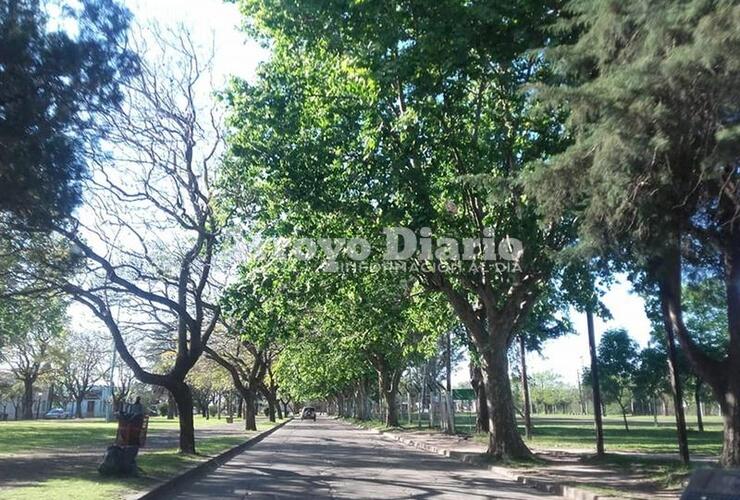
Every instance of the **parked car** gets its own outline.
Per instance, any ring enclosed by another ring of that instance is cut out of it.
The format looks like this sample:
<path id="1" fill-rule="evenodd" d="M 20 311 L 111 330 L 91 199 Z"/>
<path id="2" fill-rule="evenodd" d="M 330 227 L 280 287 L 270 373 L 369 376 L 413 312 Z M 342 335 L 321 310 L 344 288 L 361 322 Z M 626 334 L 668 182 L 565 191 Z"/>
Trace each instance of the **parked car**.
<path id="1" fill-rule="evenodd" d="M 55 408 L 50 410 L 44 414 L 44 419 L 65 419 L 71 417 L 64 409 L 60 408 Z"/>
<path id="2" fill-rule="evenodd" d="M 314 408 L 312 407 L 305 407 L 302 411 L 301 416 L 301 420 L 310 419 L 314 421 L 316 420 L 316 412 Z"/>

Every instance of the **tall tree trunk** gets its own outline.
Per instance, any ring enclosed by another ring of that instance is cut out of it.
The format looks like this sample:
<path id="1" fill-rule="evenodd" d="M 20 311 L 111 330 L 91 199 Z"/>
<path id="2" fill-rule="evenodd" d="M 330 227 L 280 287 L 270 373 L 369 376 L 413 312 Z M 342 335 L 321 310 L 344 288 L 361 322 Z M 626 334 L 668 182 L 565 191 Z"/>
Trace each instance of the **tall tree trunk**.
<path id="1" fill-rule="evenodd" d="M 481 368 L 475 365 L 471 362 L 470 368 L 471 374 L 471 384 L 476 396 L 476 431 L 482 433 L 487 433 L 489 430 L 489 422 L 488 407 Z"/>
<path id="2" fill-rule="evenodd" d="M 652 405 L 652 409 L 654 424 L 655 427 L 658 427 L 658 411 L 657 398 L 653 397 Z"/>
<path id="3" fill-rule="evenodd" d="M 454 410 L 452 398 L 452 386 L 451 345 L 451 332 L 449 329 L 446 335 L 446 396 L 445 400 L 446 406 L 446 416 L 447 422 L 446 427 L 446 432 L 450 434 L 455 434 Z"/>
<path id="4" fill-rule="evenodd" d="M 168 393 L 168 398 L 167 419 L 169 420 L 173 420 L 175 416 L 176 410 L 176 404 L 174 396 L 170 393 Z"/>
<path id="5" fill-rule="evenodd" d="M 277 413 L 277 418 L 281 421 L 284 417 L 283 411 L 281 407 L 280 403 L 277 399 L 276 401 L 276 405 L 275 405 Z"/>
<path id="6" fill-rule="evenodd" d="M 526 345 L 524 335 L 519 335 L 521 366 L 521 381 L 523 393 L 523 410 L 525 422 L 525 434 L 527 439 L 531 439 L 532 435 L 532 430 L 531 411 L 526 360 Z"/>
<path id="7" fill-rule="evenodd" d="M 625 431 L 629 432 L 629 426 L 627 418 L 627 411 L 626 406 L 619 402 L 619 406 L 622 414 L 624 427 L 625 427 Z"/>
<path id="8" fill-rule="evenodd" d="M 356 406 L 358 418 L 362 420 L 368 420 L 367 407 L 366 381 L 362 379 L 362 381 L 358 383 L 357 398 Z"/>
<path id="9" fill-rule="evenodd" d="M 268 418 L 270 422 L 275 422 L 276 420 L 276 412 L 275 403 L 276 403 L 273 398 L 265 398 L 267 399 L 268 407 Z"/>
<path id="10" fill-rule="evenodd" d="M 77 397 L 79 398 L 75 398 L 75 417 L 80 419 L 83 418 L 82 411 L 82 404 L 83 398 L 81 397 Z"/>
<path id="11" fill-rule="evenodd" d="M 701 391 L 702 383 L 700 378 L 696 377 L 695 384 L 695 389 L 694 396 L 696 407 L 697 422 L 698 432 L 704 432 L 703 417 L 702 413 L 701 400 Z"/>
<path id="12" fill-rule="evenodd" d="M 187 454 L 196 454 L 195 443 L 193 409 L 193 400 L 191 391 L 188 385 L 181 381 L 174 381 L 168 388 L 176 404 L 179 422 L 179 447 L 180 453 Z"/>
<path id="13" fill-rule="evenodd" d="M 242 395 L 245 403 L 244 412 L 245 430 L 257 431 L 256 422 L 256 394 L 251 390 L 245 390 Z"/>
<path id="14" fill-rule="evenodd" d="M 673 396 L 677 435 L 679 450 L 679 454 L 683 463 L 688 465 L 690 461 L 685 415 L 683 400 L 683 390 L 678 367 L 678 358 L 676 349 L 674 332 L 670 321 L 665 321 L 666 340 L 668 355 L 669 375 Z M 665 310 L 664 312 L 664 318 L 668 317 Z"/>
<path id="15" fill-rule="evenodd" d="M 243 398 L 241 395 L 237 395 L 237 418 L 242 418 Z"/>
<path id="16" fill-rule="evenodd" d="M 33 390 L 34 380 L 32 377 L 26 376 L 23 380 L 24 391 L 22 401 L 22 419 L 29 420 L 33 419 Z"/>
<path id="17" fill-rule="evenodd" d="M 385 425 L 388 427 L 399 427 L 399 421 L 397 404 L 396 404 L 398 389 L 398 382 L 400 377 L 398 373 L 394 374 L 390 374 L 379 371 L 379 380 L 381 388 L 382 397 L 386 407 L 385 420 Z"/>
<path id="18" fill-rule="evenodd" d="M 604 445 L 604 438 L 602 416 L 602 402 L 601 398 L 599 374 L 598 359 L 596 352 L 596 346 L 594 326 L 593 313 L 589 308 L 586 312 L 589 347 L 591 366 L 591 372 L 593 396 L 594 419 L 596 434 L 596 442 L 597 456 L 603 456 L 605 452 Z"/>
<path id="19" fill-rule="evenodd" d="M 289 415 L 288 403 L 287 401 L 281 400 L 281 402 L 283 406 L 283 413 L 286 419 Z"/>
<path id="20" fill-rule="evenodd" d="M 532 457 L 531 451 L 527 447 L 518 431 L 509 377 L 508 350 L 503 340 L 498 338 L 498 345 L 492 343 L 488 349 L 477 349 L 481 355 L 482 372 L 489 416 L 489 442 L 487 453 L 497 460 L 508 458 L 523 458 L 527 459 Z"/>

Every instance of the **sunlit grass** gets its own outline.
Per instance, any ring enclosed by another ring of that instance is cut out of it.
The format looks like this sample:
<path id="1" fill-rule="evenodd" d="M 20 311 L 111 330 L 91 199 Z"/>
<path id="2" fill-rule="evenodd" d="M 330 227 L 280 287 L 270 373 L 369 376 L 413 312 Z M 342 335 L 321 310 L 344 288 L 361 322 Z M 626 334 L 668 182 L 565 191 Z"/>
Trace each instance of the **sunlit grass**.
<path id="1" fill-rule="evenodd" d="M 196 421 L 196 448 L 199 454 L 195 456 L 181 455 L 176 448 L 160 449 L 142 449 L 136 461 L 141 471 L 140 476 L 129 478 L 102 478 L 94 468 L 82 473 L 76 473 L 74 478 L 56 477 L 27 486 L 1 490 L 0 497 L 4 499 L 17 500 L 48 498 L 60 499 L 91 500 L 122 498 L 133 493 L 145 491 L 154 485 L 229 449 L 245 441 L 254 432 L 240 435 L 217 436 L 198 439 L 197 429 L 207 428 L 226 421 L 216 419 L 206 420 L 200 417 Z M 14 453 L 27 453 L 39 450 L 63 452 L 100 445 L 102 451 L 114 438 L 116 424 L 91 419 L 80 421 L 48 421 L 12 422 L 0 424 L 0 449 L 4 454 L 7 446 L 12 448 Z M 177 420 L 173 421 L 160 417 L 150 419 L 150 431 L 158 429 L 177 428 Z M 258 431 L 266 430 L 276 425 L 265 419 L 258 419 Z"/>

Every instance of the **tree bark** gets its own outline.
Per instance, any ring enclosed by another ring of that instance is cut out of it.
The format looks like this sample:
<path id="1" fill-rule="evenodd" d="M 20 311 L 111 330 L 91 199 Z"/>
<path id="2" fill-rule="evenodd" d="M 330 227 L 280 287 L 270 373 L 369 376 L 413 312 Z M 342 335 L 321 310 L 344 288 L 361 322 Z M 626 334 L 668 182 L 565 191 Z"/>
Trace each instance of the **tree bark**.
<path id="1" fill-rule="evenodd" d="M 476 408 L 477 412 L 476 419 L 476 432 L 485 433 L 489 432 L 489 420 L 488 407 L 482 373 L 480 367 L 474 366 L 471 361 L 471 384 L 476 396 Z"/>
<path id="2" fill-rule="evenodd" d="M 521 366 L 521 381 L 523 393 L 523 410 L 525 422 L 525 435 L 527 439 L 531 439 L 532 435 L 532 427 L 531 414 L 530 399 L 528 381 L 526 359 L 526 347 L 524 335 L 519 335 Z"/>
<path id="3" fill-rule="evenodd" d="M 255 391 L 246 389 L 242 394 L 245 403 L 244 412 L 245 430 L 257 431 L 256 420 L 256 396 Z"/>
<path id="4" fill-rule="evenodd" d="M 619 405 L 622 415 L 623 419 L 623 423 L 626 431 L 629 432 L 629 426 L 627 418 L 627 411 L 625 406 L 621 403 L 619 403 Z"/>
<path id="5" fill-rule="evenodd" d="M 83 418 L 82 411 L 82 399 L 83 398 L 79 397 L 75 399 L 75 417 L 80 419 Z"/>
<path id="6" fill-rule="evenodd" d="M 701 400 L 701 389 L 702 383 L 700 378 L 696 377 L 695 384 L 695 389 L 694 396 L 696 407 L 697 422 L 698 432 L 704 432 L 703 417 L 702 413 Z"/>
<path id="7" fill-rule="evenodd" d="M 168 394 L 168 398 L 167 419 L 169 420 L 173 420 L 175 416 L 176 410 L 176 403 L 174 397 L 171 392 Z"/>
<path id="8" fill-rule="evenodd" d="M 399 427 L 399 422 L 398 409 L 396 404 L 398 389 L 398 383 L 400 379 L 400 370 L 397 370 L 395 374 L 390 374 L 379 371 L 379 378 L 382 391 L 382 396 L 386 406 L 385 423 L 386 427 Z"/>
<path id="9" fill-rule="evenodd" d="M 22 401 L 22 418 L 25 420 L 29 420 L 33 419 L 33 390 L 34 380 L 32 377 L 26 376 L 23 380 L 24 391 Z"/>
<path id="10" fill-rule="evenodd" d="M 176 404 L 179 422 L 179 451 L 183 454 L 196 454 L 194 430 L 193 407 L 193 400 L 191 391 L 188 385 L 182 381 L 174 381 L 168 388 Z"/>
<path id="11" fill-rule="evenodd" d="M 594 419 L 596 434 L 596 442 L 597 456 L 603 456 L 605 452 L 602 416 L 602 404 L 600 388 L 598 361 L 596 346 L 594 326 L 593 313 L 589 308 L 586 312 L 591 366 L 591 372 L 593 396 Z"/>
<path id="12" fill-rule="evenodd" d="M 489 442 L 487 453 L 495 459 L 500 460 L 507 458 L 532 458 L 531 452 L 524 443 L 518 431 L 509 377 L 507 349 L 505 345 L 491 345 L 489 350 L 480 349 L 483 378 L 489 416 Z"/>

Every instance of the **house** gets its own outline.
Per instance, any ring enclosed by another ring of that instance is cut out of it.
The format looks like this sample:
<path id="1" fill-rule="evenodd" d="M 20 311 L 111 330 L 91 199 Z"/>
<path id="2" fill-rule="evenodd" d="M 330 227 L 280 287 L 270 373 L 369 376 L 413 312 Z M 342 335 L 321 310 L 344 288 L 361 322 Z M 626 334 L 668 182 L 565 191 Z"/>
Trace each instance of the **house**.
<path id="1" fill-rule="evenodd" d="M 82 401 L 81 409 L 83 418 L 105 418 L 112 401 L 110 386 L 99 385 L 94 387 L 87 393 Z M 72 416 L 75 417 L 76 407 L 76 403 L 72 401 L 66 404 L 65 410 Z"/>

